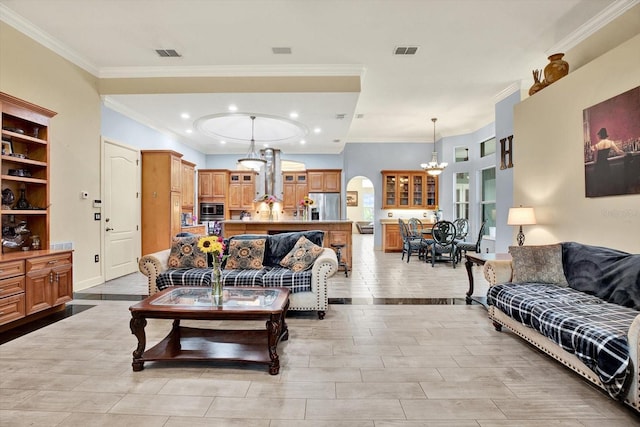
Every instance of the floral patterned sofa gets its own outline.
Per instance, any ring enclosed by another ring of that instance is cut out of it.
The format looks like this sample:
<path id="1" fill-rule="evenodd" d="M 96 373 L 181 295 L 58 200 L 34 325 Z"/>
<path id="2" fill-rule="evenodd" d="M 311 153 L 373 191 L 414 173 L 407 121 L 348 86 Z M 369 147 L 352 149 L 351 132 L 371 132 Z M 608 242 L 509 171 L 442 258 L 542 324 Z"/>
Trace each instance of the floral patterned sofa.
<path id="1" fill-rule="evenodd" d="M 573 242 L 552 245 L 511 247 L 512 261 L 489 261 L 484 266 L 484 274 L 490 285 L 487 296 L 490 318 L 498 332 L 504 326 L 606 391 L 612 397 L 640 411 L 639 367 L 640 321 L 640 256 L 612 249 Z"/>
<path id="2" fill-rule="evenodd" d="M 328 307 L 327 287 L 329 278 L 337 271 L 338 266 L 336 254 L 332 249 L 322 247 L 325 232 L 317 230 L 311 231 L 284 233 L 275 235 L 242 235 L 234 236 L 227 240 L 225 252 L 227 256 L 222 273 L 223 286 L 258 286 L 285 287 L 290 290 L 290 310 L 317 311 L 319 319 L 323 319 Z M 155 253 L 144 255 L 139 262 L 139 270 L 147 277 L 150 295 L 169 286 L 211 286 L 211 262 L 197 246 L 198 236 L 174 238 L 171 248 Z"/>

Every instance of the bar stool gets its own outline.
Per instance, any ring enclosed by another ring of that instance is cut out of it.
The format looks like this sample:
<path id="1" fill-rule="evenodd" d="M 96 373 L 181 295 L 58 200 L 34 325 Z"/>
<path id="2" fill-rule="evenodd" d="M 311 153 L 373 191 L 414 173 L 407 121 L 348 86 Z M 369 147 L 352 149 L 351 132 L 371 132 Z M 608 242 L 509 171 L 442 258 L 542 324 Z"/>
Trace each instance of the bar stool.
<path id="1" fill-rule="evenodd" d="M 340 244 L 334 243 L 330 245 L 334 250 L 336 254 L 338 261 L 338 267 L 344 267 L 345 275 L 347 277 L 348 277 L 349 265 L 343 260 L 341 250 L 346 247 L 346 244 Z"/>

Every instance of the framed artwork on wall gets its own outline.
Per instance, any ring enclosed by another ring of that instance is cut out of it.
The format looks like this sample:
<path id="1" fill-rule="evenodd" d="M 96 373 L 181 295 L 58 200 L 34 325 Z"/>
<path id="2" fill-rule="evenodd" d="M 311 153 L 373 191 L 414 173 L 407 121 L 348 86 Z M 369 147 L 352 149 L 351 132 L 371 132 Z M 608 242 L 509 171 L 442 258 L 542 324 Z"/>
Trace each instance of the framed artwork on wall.
<path id="1" fill-rule="evenodd" d="M 597 197 L 632 194 L 640 194 L 640 86 L 630 90 L 583 110 L 583 127 L 584 141 L 583 150 L 585 170 L 585 197 Z"/>
<path id="2" fill-rule="evenodd" d="M 358 192 L 356 191 L 347 191 L 346 201 L 346 205 L 349 207 L 357 207 L 358 205 Z"/>

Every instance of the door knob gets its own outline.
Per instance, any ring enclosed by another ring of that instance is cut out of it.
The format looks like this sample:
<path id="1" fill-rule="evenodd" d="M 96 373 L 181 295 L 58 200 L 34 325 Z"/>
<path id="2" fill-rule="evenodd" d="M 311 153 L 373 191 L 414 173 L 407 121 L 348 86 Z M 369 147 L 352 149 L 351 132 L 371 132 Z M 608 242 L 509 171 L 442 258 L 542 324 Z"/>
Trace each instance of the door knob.
<path id="1" fill-rule="evenodd" d="M 108 227 L 104 230 L 106 231 L 110 231 L 114 229 L 110 227 L 109 227 Z"/>

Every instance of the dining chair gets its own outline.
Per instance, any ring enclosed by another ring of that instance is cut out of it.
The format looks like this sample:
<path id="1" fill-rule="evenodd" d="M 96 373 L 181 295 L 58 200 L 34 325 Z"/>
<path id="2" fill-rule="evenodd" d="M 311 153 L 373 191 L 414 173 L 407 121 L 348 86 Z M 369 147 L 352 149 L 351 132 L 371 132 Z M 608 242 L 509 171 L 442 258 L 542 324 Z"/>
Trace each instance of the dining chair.
<path id="1" fill-rule="evenodd" d="M 401 259 L 404 259 L 405 253 L 407 256 L 407 264 L 410 260 L 411 254 L 416 253 L 418 254 L 419 258 L 424 256 L 427 248 L 423 241 L 422 237 L 417 238 L 413 236 L 410 226 L 403 219 L 399 218 L 398 220 L 402 239 L 402 255 Z"/>
<path id="2" fill-rule="evenodd" d="M 467 219 L 463 218 L 459 218 L 453 221 L 456 228 L 456 243 L 460 242 L 464 242 L 467 235 L 469 231 L 469 223 Z"/>
<path id="3" fill-rule="evenodd" d="M 455 225 L 451 221 L 437 221 L 432 227 L 432 235 L 433 243 L 428 248 L 428 253 L 430 256 L 432 267 L 436 266 L 434 261 L 439 260 L 451 261 L 454 269 L 456 267 L 457 259 L 457 248 L 455 243 L 456 233 Z"/>
<path id="4" fill-rule="evenodd" d="M 463 255 L 468 251 L 479 253 L 481 252 L 481 244 L 484 233 L 486 226 L 487 221 L 484 221 L 481 226 L 478 235 L 476 242 L 460 242 L 456 244 L 457 250 L 457 255 L 456 253 L 457 261 L 460 262 Z"/>

